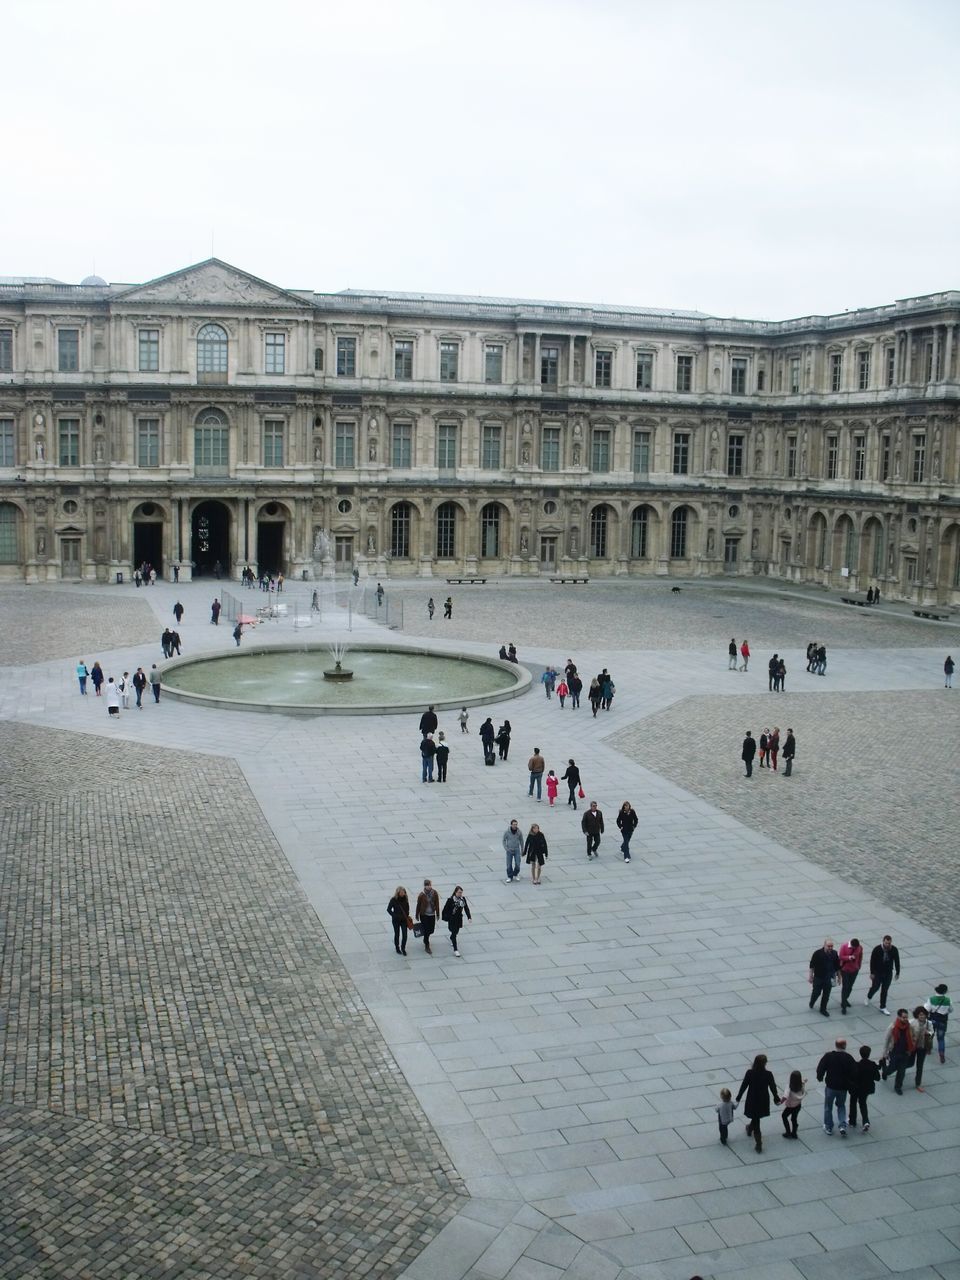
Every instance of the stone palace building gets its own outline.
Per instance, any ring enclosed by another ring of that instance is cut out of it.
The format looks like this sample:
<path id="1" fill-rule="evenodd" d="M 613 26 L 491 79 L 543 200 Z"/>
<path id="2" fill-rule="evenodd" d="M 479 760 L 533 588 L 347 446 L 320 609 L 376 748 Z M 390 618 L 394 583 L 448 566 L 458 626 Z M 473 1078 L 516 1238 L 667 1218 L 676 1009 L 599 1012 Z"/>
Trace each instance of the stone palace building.
<path id="1" fill-rule="evenodd" d="M 140 286 L 0 277 L 0 578 L 30 582 L 70 579 L 112 581 L 145 560 L 162 572 L 239 574 L 243 566 L 300 577 L 333 567 L 377 576 L 486 575 L 694 576 L 755 574 L 864 591 L 873 584 L 888 598 L 960 603 L 959 291 L 946 292 L 848 313 L 772 322 L 720 319 L 694 312 L 347 290 L 335 293 L 280 289 L 214 258 Z"/>

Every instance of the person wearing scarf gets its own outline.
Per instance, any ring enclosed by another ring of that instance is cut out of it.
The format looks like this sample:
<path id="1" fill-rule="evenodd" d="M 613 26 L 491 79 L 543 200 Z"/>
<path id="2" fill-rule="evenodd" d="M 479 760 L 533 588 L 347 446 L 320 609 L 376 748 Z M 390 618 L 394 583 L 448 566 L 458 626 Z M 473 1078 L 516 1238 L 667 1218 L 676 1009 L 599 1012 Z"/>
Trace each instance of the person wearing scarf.
<path id="1" fill-rule="evenodd" d="M 902 1095 L 905 1072 L 915 1060 L 915 1039 L 910 1023 L 908 1009 L 902 1008 L 897 1010 L 897 1017 L 888 1030 L 884 1046 L 886 1076 L 895 1071 L 895 1092 Z"/>

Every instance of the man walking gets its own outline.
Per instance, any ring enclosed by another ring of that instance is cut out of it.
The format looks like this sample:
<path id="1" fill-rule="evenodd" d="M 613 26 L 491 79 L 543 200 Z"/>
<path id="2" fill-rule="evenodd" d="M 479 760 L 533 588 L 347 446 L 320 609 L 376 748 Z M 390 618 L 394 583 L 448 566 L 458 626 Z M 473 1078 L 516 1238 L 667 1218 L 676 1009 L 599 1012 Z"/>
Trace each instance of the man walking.
<path id="1" fill-rule="evenodd" d="M 161 690 L 161 674 L 156 664 L 153 664 L 148 678 L 152 689 L 155 703 L 158 704 L 160 700 Z"/>
<path id="2" fill-rule="evenodd" d="M 768 691 L 774 691 L 776 683 L 779 665 L 779 655 L 775 652 L 768 664 Z"/>
<path id="3" fill-rule="evenodd" d="M 176 619 L 177 627 L 181 624 L 184 613 L 184 608 L 181 602 L 178 600 L 172 609 Z"/>
<path id="4" fill-rule="evenodd" d="M 434 782 L 434 760 L 436 753 L 436 747 L 431 734 L 426 733 L 420 744 L 420 750 L 422 765 L 422 783 Z"/>
<path id="5" fill-rule="evenodd" d="M 539 803 L 542 799 L 542 781 L 545 768 L 545 759 L 540 753 L 540 747 L 535 745 L 533 755 L 528 759 L 529 783 L 528 795 L 532 797 L 535 786 L 537 791 L 537 799 Z"/>
<path id="6" fill-rule="evenodd" d="M 787 736 L 784 742 L 782 750 L 782 754 L 785 764 L 784 777 L 790 777 L 792 774 L 793 761 L 796 753 L 796 741 L 792 728 L 787 728 Z"/>
<path id="7" fill-rule="evenodd" d="M 873 948 L 870 959 L 871 984 L 864 1004 L 869 1005 L 874 995 L 879 989 L 880 995 L 880 1012 L 888 1016 L 887 1000 L 889 988 L 893 979 L 899 980 L 901 970 L 899 950 L 893 945 L 891 935 L 885 935 L 880 944 Z"/>
<path id="8" fill-rule="evenodd" d="M 728 648 L 728 670 L 737 671 L 737 659 L 738 651 L 735 638 L 731 638 Z"/>
<path id="9" fill-rule="evenodd" d="M 485 763 L 489 763 L 495 760 L 494 746 L 495 736 L 495 729 L 491 718 L 487 717 L 480 727 L 479 736 L 481 737 Z"/>
<path id="10" fill-rule="evenodd" d="M 419 728 L 422 735 L 432 734 L 436 732 L 438 727 L 438 719 L 436 715 L 434 706 L 430 705 L 426 711 L 422 714 L 419 724 Z"/>
<path id="11" fill-rule="evenodd" d="M 846 1049 L 847 1041 L 841 1038 L 836 1040 L 834 1049 L 824 1054 L 818 1065 L 816 1073 L 817 1081 L 825 1083 L 823 1125 L 825 1133 L 832 1136 L 834 1125 L 833 1112 L 835 1107 L 841 1137 L 846 1137 L 847 1129 L 846 1103 L 847 1093 L 855 1079 L 855 1061 Z"/>
<path id="12" fill-rule="evenodd" d="M 452 619 L 452 614 L 453 604 L 452 597 L 448 596 L 444 603 L 444 611 L 443 616 L 446 621 Z"/>
<path id="13" fill-rule="evenodd" d="M 437 917 L 440 911 L 439 896 L 430 879 L 425 879 L 422 892 L 418 895 L 415 918 L 420 923 L 425 950 L 428 954 L 432 954 L 430 943 L 430 939 L 435 929 Z"/>
<path id="14" fill-rule="evenodd" d="M 219 624 L 219 618 L 222 607 L 218 598 L 214 598 L 211 607 L 211 622 L 214 626 Z"/>
<path id="15" fill-rule="evenodd" d="M 751 779 L 753 770 L 753 762 L 756 752 L 756 742 L 752 735 L 751 731 L 748 730 L 742 745 L 741 757 L 745 766 L 745 776 Z"/>
<path id="16" fill-rule="evenodd" d="M 520 876 L 520 864 L 524 838 L 519 828 L 518 819 L 512 819 L 509 826 L 503 835 L 502 842 L 506 857 L 506 883 L 511 883 Z"/>
<path id="17" fill-rule="evenodd" d="M 137 709 L 142 709 L 142 697 L 147 684 L 147 679 L 142 667 L 138 667 L 133 677 L 133 684 L 136 696 L 136 703 Z"/>
<path id="18" fill-rule="evenodd" d="M 588 859 L 595 856 L 599 857 L 598 849 L 604 828 L 603 813 L 599 810 L 597 801 L 592 801 L 588 810 L 584 813 L 581 823 L 581 828 L 586 837 Z"/>
<path id="19" fill-rule="evenodd" d="M 853 938 L 841 944 L 839 951 L 839 959 L 841 986 L 841 1013 L 846 1015 L 849 1005 L 852 988 L 862 966 L 863 950 L 858 938 Z"/>
<path id="20" fill-rule="evenodd" d="M 832 988 L 836 981 L 840 965 L 839 957 L 834 949 L 834 941 L 828 938 L 824 940 L 823 946 L 812 954 L 809 965 L 808 981 L 812 984 L 809 1005 L 811 1010 L 819 997 L 820 1000 L 820 1013 L 824 1016 L 830 1017 L 827 1007 Z"/>

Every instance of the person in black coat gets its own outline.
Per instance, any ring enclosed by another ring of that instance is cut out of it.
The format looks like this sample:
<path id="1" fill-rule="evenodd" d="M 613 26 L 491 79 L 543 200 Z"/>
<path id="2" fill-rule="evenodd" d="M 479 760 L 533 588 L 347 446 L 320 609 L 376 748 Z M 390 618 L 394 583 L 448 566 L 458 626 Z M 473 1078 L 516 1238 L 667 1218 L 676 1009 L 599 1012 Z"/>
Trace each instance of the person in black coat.
<path id="1" fill-rule="evenodd" d="M 397 886 L 395 893 L 387 905 L 387 913 L 391 918 L 393 925 L 395 949 L 398 954 L 406 955 L 406 947 L 410 917 L 410 908 L 409 899 L 406 889 L 402 886 Z"/>
<path id="2" fill-rule="evenodd" d="M 505 720 L 498 732 L 495 739 L 498 747 L 499 759 L 506 762 L 508 758 L 512 728 L 509 720 Z"/>
<path id="3" fill-rule="evenodd" d="M 899 980 L 901 969 L 899 952 L 890 935 L 885 935 L 880 944 L 873 948 L 870 959 L 871 984 L 864 1003 L 869 1004 L 876 991 L 880 991 L 881 1013 L 888 1014 L 887 999 L 889 988 L 894 977 Z"/>
<path id="4" fill-rule="evenodd" d="M 419 724 L 419 729 L 422 736 L 435 733 L 438 727 L 438 719 L 435 713 L 435 708 L 431 705 L 422 715 Z"/>
<path id="5" fill-rule="evenodd" d="M 741 756 L 745 766 L 746 774 L 748 778 L 752 777 L 753 767 L 753 761 L 756 753 L 757 745 L 755 740 L 752 735 L 751 731 L 747 731 L 742 747 Z"/>
<path id="6" fill-rule="evenodd" d="M 568 782 L 569 794 L 567 804 L 577 810 L 577 793 L 581 783 L 581 778 L 579 770 L 572 758 L 568 760 L 568 766 L 561 779 Z"/>
<path id="7" fill-rule="evenodd" d="M 851 1128 L 857 1127 L 858 1107 L 862 1120 L 862 1130 L 867 1133 L 870 1128 L 867 1099 L 875 1092 L 876 1084 L 880 1077 L 880 1070 L 878 1064 L 870 1059 L 871 1047 L 864 1045 L 859 1049 L 859 1061 L 855 1062 L 852 1082 L 849 1091 L 849 1124 Z"/>
<path id="8" fill-rule="evenodd" d="M 624 802 L 617 814 L 616 824 L 621 833 L 622 838 L 621 849 L 625 862 L 631 862 L 630 849 L 630 840 L 638 824 L 638 815 L 629 802 Z"/>
<path id="9" fill-rule="evenodd" d="M 808 979 L 811 985 L 811 992 L 809 1006 L 811 1010 L 819 997 L 820 1000 L 820 1013 L 824 1016 L 830 1016 L 827 1007 L 832 989 L 836 983 L 840 965 L 839 956 L 834 947 L 833 939 L 824 939 L 823 946 L 811 955 Z"/>
<path id="10" fill-rule="evenodd" d="M 481 737 L 484 755 L 484 759 L 486 760 L 493 756 L 493 746 L 495 739 L 495 729 L 491 718 L 488 716 L 479 729 L 479 736 Z"/>
<path id="11" fill-rule="evenodd" d="M 548 856 L 548 849 L 546 839 L 538 824 L 533 823 L 524 843 L 523 851 L 525 858 L 531 869 L 532 884 L 539 884 L 544 863 Z"/>
<path id="12" fill-rule="evenodd" d="M 735 1101 L 739 1101 L 746 1094 L 743 1112 L 750 1122 L 746 1128 L 747 1136 L 754 1136 L 756 1152 L 762 1152 L 761 1119 L 770 1115 L 770 1095 L 778 1106 L 781 1100 L 773 1075 L 767 1068 L 767 1056 L 759 1053 L 755 1058 L 751 1067 L 746 1072 Z"/>
<path id="13" fill-rule="evenodd" d="M 470 908 L 464 895 L 462 887 L 458 885 L 445 903 L 441 916 L 442 920 L 447 923 L 454 956 L 460 957 L 458 946 L 458 935 L 463 923 L 463 918 L 465 914 L 468 920 L 472 919 Z"/>

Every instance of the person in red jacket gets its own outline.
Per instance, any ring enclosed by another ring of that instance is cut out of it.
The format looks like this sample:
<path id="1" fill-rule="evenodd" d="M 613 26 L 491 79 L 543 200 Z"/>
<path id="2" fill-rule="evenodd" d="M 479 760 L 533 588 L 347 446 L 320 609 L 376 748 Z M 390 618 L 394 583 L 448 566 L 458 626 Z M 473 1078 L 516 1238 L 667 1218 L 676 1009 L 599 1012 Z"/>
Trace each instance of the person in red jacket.
<path id="1" fill-rule="evenodd" d="M 854 938 L 842 943 L 839 949 L 841 988 L 841 1013 L 846 1014 L 849 1006 L 851 992 L 862 965 L 863 955 L 863 949 L 858 938 Z"/>
<path id="2" fill-rule="evenodd" d="M 746 672 L 748 668 L 748 663 L 750 655 L 750 651 L 748 643 L 746 639 L 744 639 L 740 647 L 740 653 L 742 661 L 739 671 Z"/>

